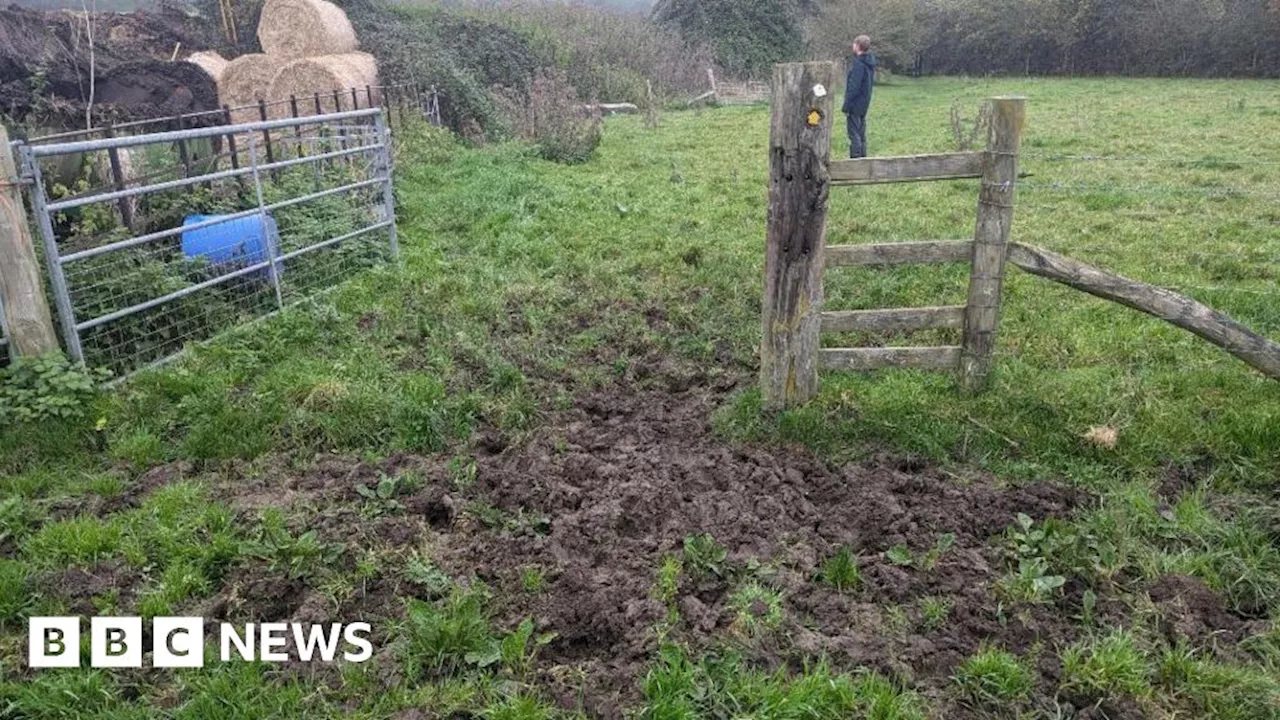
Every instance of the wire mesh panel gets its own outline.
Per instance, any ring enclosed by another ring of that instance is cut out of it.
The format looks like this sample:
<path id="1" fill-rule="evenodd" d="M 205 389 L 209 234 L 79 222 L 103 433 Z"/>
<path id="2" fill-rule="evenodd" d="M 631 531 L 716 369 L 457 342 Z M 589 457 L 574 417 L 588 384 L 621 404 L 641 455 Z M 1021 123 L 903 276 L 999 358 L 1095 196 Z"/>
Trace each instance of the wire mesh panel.
<path id="1" fill-rule="evenodd" d="M 395 251 L 394 209 L 391 193 L 390 134 L 381 108 L 216 127 L 22 147 L 25 170 L 34 181 L 33 206 L 43 240 L 57 312 L 68 352 L 74 358 L 123 376 L 176 355 L 190 341 L 201 340 L 340 282 L 391 257 Z"/>

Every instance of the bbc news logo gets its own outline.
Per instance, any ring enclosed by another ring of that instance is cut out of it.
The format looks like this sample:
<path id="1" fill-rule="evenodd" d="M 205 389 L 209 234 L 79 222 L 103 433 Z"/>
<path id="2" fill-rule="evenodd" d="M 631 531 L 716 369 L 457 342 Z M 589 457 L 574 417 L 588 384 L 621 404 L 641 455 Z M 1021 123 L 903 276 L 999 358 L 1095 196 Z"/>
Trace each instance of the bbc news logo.
<path id="1" fill-rule="evenodd" d="M 282 662 L 292 661 L 332 663 L 339 657 L 348 662 L 361 663 L 372 658 L 371 627 L 368 623 L 334 624 L 268 623 L 238 626 L 223 622 L 218 629 L 219 657 L 223 663 L 238 658 L 249 661 Z M 143 653 L 146 642 L 142 617 L 92 617 L 89 628 L 90 666 L 96 668 L 139 668 L 143 666 Z M 152 620 L 150 641 L 151 667 L 170 668 L 204 667 L 205 661 L 205 623 L 201 617 L 157 617 Z M 28 662 L 31 668 L 64 668 L 81 666 L 81 619 L 77 617 L 34 617 L 29 620 Z"/>

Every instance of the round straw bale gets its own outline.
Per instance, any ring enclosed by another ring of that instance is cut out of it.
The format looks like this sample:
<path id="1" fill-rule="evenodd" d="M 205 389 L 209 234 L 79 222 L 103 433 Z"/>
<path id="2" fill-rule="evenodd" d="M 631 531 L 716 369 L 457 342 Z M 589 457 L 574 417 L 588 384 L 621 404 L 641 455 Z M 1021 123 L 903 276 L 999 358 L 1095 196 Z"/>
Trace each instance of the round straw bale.
<path id="1" fill-rule="evenodd" d="M 356 89 L 360 108 L 368 107 L 367 87 L 378 86 L 377 66 L 374 57 L 366 53 L 347 53 L 338 55 L 326 55 L 296 60 L 284 66 L 271 84 L 270 95 L 277 98 L 299 97 L 300 104 L 304 98 L 313 100 L 304 106 L 314 111 L 314 95 L 319 92 L 323 112 L 329 112 L 353 109 L 352 88 Z"/>
<path id="2" fill-rule="evenodd" d="M 344 11 L 326 0 L 267 0 L 261 11 L 257 35 L 265 53 L 287 59 L 353 52 L 359 47 L 355 32 Z"/>
<path id="3" fill-rule="evenodd" d="M 278 58 L 262 54 L 245 54 L 229 62 L 223 72 L 219 88 L 222 103 L 233 108 L 240 108 L 255 104 L 259 99 L 272 100 L 274 96 L 270 94 L 271 85 L 286 63 Z M 235 123 L 251 122 L 259 119 L 257 109 L 233 109 L 232 118 Z"/>
<path id="4" fill-rule="evenodd" d="M 191 63 L 199 67 L 217 83 L 221 83 L 222 75 L 229 62 L 216 52 L 212 51 L 200 51 L 192 54 L 186 58 L 186 62 Z"/>

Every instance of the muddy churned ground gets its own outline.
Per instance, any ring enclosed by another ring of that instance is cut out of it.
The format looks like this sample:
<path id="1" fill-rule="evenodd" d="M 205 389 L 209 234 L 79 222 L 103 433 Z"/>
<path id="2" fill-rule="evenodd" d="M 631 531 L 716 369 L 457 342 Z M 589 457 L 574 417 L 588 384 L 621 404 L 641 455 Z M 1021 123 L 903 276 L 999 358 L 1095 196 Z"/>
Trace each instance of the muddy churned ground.
<path id="1" fill-rule="evenodd" d="M 268 506 L 283 508 L 295 533 L 314 528 L 326 542 L 346 543 L 345 563 L 370 548 L 398 559 L 425 553 L 459 585 L 482 580 L 492 591 L 490 610 L 497 628 L 511 629 L 527 616 L 556 638 L 538 654 L 536 675 L 560 705 L 614 718 L 640 702 L 640 683 L 664 637 L 700 652 L 730 644 L 763 667 L 795 667 L 824 655 L 840 670 L 867 667 L 907 680 L 947 717 L 967 716 L 968 710 L 952 690 L 955 666 L 986 642 L 1038 658 L 1040 699 L 1052 697 L 1059 682 L 1055 649 L 1079 638 L 1079 590 L 1052 606 L 1006 606 L 993 586 L 1010 564 L 1000 536 L 1022 512 L 1037 520 L 1068 515 L 1091 500 L 1079 491 L 1048 483 L 1006 487 L 916 464 L 883 460 L 832 468 L 802 450 L 736 447 L 712 435 L 708 421 L 718 396 L 699 388 L 676 394 L 609 391 L 586 397 L 517 444 L 491 431 L 475 442 L 473 471 L 444 459 L 400 455 L 376 464 L 324 455 L 300 469 L 281 460 L 220 475 L 217 493 L 239 512 L 254 516 Z M 211 619 L 311 621 L 369 619 L 380 634 L 403 612 L 403 598 L 434 596 L 403 574 L 403 563 L 391 562 L 381 575 L 336 604 L 307 583 L 257 565 L 233 566 L 219 592 L 196 609 Z M 1192 635 L 1218 631 L 1235 621 L 1196 580 L 1189 589 L 1172 582 L 1153 589 L 1153 601 L 1167 600 L 1175 623 Z M 708 532 L 728 553 L 712 572 L 682 572 L 674 597 L 660 597 L 658 576 L 664 557 L 680 555 L 687 537 Z M 407 472 L 424 481 L 387 512 L 372 512 L 356 487 Z M 861 586 L 844 594 L 817 580 L 822 564 L 844 545 L 852 550 L 861 568 Z M 735 592 L 748 582 L 781 593 L 781 617 L 766 602 L 734 603 Z M 386 683 L 400 681 L 394 643 L 381 643 L 377 660 Z M 142 478 L 141 488 L 174 480 L 190 469 L 169 467 Z M 943 621 L 930 623 L 923 606 L 948 607 Z M 541 588 L 529 590 L 528 572 L 542 573 Z M 901 544 L 911 550 L 909 561 L 889 550 Z M 1128 708 L 1110 708 L 1110 717 L 1124 717 Z M 1108 598 L 1100 599 L 1098 613 L 1108 614 Z"/>

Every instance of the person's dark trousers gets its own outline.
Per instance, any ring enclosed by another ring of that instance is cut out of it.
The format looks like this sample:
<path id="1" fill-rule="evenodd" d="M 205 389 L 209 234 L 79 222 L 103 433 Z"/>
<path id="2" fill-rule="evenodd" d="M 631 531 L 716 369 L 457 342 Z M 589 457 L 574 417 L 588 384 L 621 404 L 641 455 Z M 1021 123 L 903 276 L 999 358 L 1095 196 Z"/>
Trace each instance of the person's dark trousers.
<path id="1" fill-rule="evenodd" d="M 861 158 L 866 157 L 867 153 L 866 126 L 866 116 L 856 116 L 851 114 L 847 116 L 847 129 L 850 142 L 850 158 Z"/>

